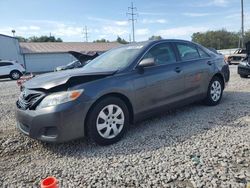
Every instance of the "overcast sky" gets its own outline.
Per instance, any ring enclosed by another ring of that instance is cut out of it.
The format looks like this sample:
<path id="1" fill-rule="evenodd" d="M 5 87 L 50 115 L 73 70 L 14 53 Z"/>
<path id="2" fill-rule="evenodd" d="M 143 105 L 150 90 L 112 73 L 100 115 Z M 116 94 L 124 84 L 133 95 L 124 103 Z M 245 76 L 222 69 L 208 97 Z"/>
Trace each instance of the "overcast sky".
<path id="1" fill-rule="evenodd" d="M 128 8 L 131 4 L 131 0 L 0 0 L 0 10 L 1 14 L 0 25 L 0 34 L 12 35 L 11 30 L 16 29 L 16 35 L 27 37 L 35 35 L 38 36 L 51 34 L 61 38 L 65 41 L 84 41 L 83 29 L 85 25 L 88 27 L 89 36 L 89 41 L 104 38 L 110 40 L 114 40 L 119 36 L 128 40 L 131 33 L 131 24 L 128 20 L 129 18 L 126 14 Z M 153 35 L 160 35 L 165 38 L 171 38 L 190 39 L 193 32 L 205 31 L 224 28 L 230 31 L 240 31 L 240 0 L 133 0 L 134 4 L 137 8 L 137 21 L 135 25 L 136 41 L 146 40 Z M 250 0 L 244 0 L 245 4 L 245 20 L 246 30 L 250 28 Z"/>

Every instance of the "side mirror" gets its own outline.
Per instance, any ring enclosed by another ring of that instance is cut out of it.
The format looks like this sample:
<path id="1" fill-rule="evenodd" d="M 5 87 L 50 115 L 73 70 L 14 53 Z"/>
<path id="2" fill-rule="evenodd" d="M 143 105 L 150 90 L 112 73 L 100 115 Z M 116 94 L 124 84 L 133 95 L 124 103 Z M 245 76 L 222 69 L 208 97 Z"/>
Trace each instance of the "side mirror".
<path id="1" fill-rule="evenodd" d="M 141 68 L 145 67 L 154 66 L 155 64 L 154 58 L 146 58 L 148 59 L 143 59 L 138 65 L 138 67 L 143 67 Z"/>

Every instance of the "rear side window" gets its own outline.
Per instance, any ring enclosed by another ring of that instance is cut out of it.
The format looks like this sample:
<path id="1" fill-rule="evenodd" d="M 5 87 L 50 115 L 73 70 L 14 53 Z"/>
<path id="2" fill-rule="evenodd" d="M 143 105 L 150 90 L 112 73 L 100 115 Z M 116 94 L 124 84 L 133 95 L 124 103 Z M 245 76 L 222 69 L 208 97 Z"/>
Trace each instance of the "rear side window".
<path id="1" fill-rule="evenodd" d="M 0 65 L 0 67 L 14 65 L 11 63 L 5 62 L 1 62 Z"/>
<path id="2" fill-rule="evenodd" d="M 154 58 L 155 62 L 157 65 L 161 65 L 175 63 L 176 61 L 176 57 L 174 52 L 170 44 L 168 43 L 162 43 L 164 44 L 159 44 L 151 48 L 144 57 L 143 59 L 152 58 Z"/>
<path id="3" fill-rule="evenodd" d="M 197 48 L 201 58 L 205 58 L 210 57 L 205 51 L 198 47 Z"/>
<path id="4" fill-rule="evenodd" d="M 181 60 L 185 61 L 190 60 L 196 59 L 200 58 L 200 56 L 195 46 L 188 44 L 184 44 L 184 43 L 182 44 L 180 43 L 176 45 L 178 50 L 181 57 Z"/>

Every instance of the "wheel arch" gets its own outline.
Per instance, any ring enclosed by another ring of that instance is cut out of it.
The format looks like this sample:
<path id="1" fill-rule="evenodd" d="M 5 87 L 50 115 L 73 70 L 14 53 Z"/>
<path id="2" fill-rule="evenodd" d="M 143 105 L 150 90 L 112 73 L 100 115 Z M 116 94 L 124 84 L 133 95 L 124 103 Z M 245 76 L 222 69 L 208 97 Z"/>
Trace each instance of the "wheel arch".
<path id="1" fill-rule="evenodd" d="M 225 82 L 224 78 L 222 74 L 218 72 L 217 74 L 216 72 L 215 76 L 214 74 L 211 80 L 215 78 L 216 77 L 220 78 L 222 82 L 223 85 L 222 86 L 224 91 L 225 86 Z"/>
<path id="2" fill-rule="evenodd" d="M 11 74 L 13 72 L 20 72 L 18 73 L 22 74 L 21 71 L 17 70 L 19 69 L 14 69 L 12 70 L 11 70 L 9 74 Z"/>
<path id="3" fill-rule="evenodd" d="M 98 102 L 108 97 L 116 97 L 120 99 L 124 102 L 128 109 L 129 113 L 129 123 L 131 123 L 131 125 L 134 121 L 134 112 L 132 104 L 128 97 L 123 94 L 115 92 L 110 93 L 106 94 L 105 94 L 100 97 L 92 104 L 87 113 L 84 123 L 84 131 L 86 136 L 87 132 L 87 128 L 86 124 L 88 120 L 89 116 L 89 115 L 91 111 L 95 106 Z"/>

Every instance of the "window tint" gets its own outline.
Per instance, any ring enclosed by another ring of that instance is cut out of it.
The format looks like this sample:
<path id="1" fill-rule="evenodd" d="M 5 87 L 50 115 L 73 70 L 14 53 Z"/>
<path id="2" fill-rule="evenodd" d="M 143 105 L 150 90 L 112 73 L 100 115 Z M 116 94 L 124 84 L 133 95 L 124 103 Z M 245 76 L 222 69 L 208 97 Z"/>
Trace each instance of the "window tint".
<path id="1" fill-rule="evenodd" d="M 200 58 L 199 54 L 196 48 L 195 47 L 195 46 L 188 44 L 177 44 L 177 48 L 180 54 L 182 60 L 184 61 L 189 60 L 196 59 Z"/>
<path id="2" fill-rule="evenodd" d="M 159 65 L 166 64 L 170 64 L 176 62 L 176 58 L 173 49 L 172 49 L 170 44 L 166 44 L 160 44 L 156 46 L 155 46 L 149 50 L 147 54 L 145 55 L 143 59 L 152 58 L 154 58 L 156 64 Z"/>
<path id="3" fill-rule="evenodd" d="M 210 57 L 205 51 L 198 47 L 198 51 L 200 55 L 201 59 L 202 58 Z"/>

